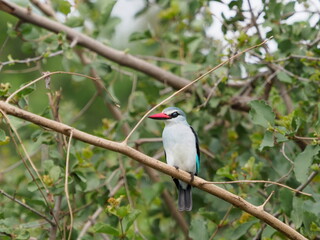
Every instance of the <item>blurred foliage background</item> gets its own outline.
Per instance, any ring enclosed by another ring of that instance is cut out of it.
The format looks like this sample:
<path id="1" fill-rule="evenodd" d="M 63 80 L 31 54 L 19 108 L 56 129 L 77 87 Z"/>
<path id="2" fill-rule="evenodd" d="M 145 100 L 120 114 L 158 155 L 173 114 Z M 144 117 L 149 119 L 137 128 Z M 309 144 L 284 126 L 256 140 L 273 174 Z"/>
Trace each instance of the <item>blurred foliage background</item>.
<path id="1" fill-rule="evenodd" d="M 228 190 L 256 205 L 262 204 L 272 191 L 276 191 L 266 206 L 266 210 L 299 231 L 309 239 L 320 239 L 320 205 L 319 168 L 320 106 L 319 102 L 320 62 L 320 5 L 314 0 L 206 1 L 146 0 L 142 1 L 88 0 L 53 0 L 39 2 L 50 6 L 53 13 L 50 17 L 112 47 L 136 56 L 186 79 L 193 80 L 227 58 L 272 36 L 273 40 L 266 45 L 241 56 L 198 82 L 192 92 L 184 92 L 173 99 L 167 106 L 178 106 L 186 112 L 189 122 L 198 133 L 202 150 L 200 177 L 213 181 L 248 180 L 260 179 L 276 181 L 312 194 L 310 198 L 273 185 L 255 184 L 222 185 Z M 14 97 L 11 103 L 47 118 L 58 120 L 81 130 L 116 141 L 122 141 L 127 133 L 126 128 L 132 128 L 147 110 L 175 92 L 173 88 L 139 72 L 119 65 L 81 47 L 72 47 L 63 32 L 55 34 L 0 11 L 0 96 L 2 101 L 21 86 L 41 76 L 43 72 L 65 71 L 91 75 L 93 70 L 102 80 L 107 91 L 98 94 L 94 82 L 88 78 L 65 74 L 51 75 L 51 87 L 47 89 L 44 81 L 38 82 Z M 100 149 L 78 141 L 72 141 L 69 187 L 74 219 L 71 239 L 185 239 L 186 234 L 172 216 L 161 195 L 165 189 L 176 199 L 176 191 L 170 177 L 160 174 L 160 182 L 153 182 L 142 166 L 132 160 L 113 152 Z M 50 194 L 48 207 L 21 159 L 21 145 L 15 146 L 6 121 L 2 118 L 0 133 L 0 239 L 62 239 L 68 236 L 70 220 L 64 189 L 66 145 L 62 136 L 13 117 L 11 121 L 17 129 Z M 182 213 L 189 229 L 188 238 L 197 239 L 286 239 L 283 235 L 246 213 L 215 197 L 194 188 L 194 207 L 192 212 Z M 164 161 L 162 142 L 152 138 L 161 137 L 163 125 L 146 119 L 131 138 L 129 144 L 150 156 L 155 156 Z M 60 222 L 60 229 L 54 228 L 43 218 L 5 196 L 5 192 L 52 219 L 51 210 Z M 46 15 L 31 1 L 13 1 L 37 14 Z M 113 113 L 116 103 L 120 105 L 120 118 L 116 119 Z M 83 232 L 87 222 L 92 225 Z M 37 61 L 29 60 L 41 56 Z M 88 62 L 84 63 L 84 55 Z"/>

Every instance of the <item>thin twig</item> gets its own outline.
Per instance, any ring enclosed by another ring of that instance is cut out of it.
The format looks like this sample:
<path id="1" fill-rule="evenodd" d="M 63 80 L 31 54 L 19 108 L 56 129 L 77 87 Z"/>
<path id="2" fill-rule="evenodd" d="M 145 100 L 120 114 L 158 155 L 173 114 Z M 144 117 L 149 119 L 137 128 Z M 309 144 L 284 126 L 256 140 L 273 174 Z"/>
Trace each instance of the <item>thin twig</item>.
<path id="1" fill-rule="evenodd" d="M 0 194 L 4 195 L 5 196 L 11 200 L 19 204 L 25 208 L 31 211 L 37 215 L 41 217 L 46 220 L 46 221 L 52 225 L 56 225 L 56 223 L 50 219 L 42 213 L 41 213 L 28 205 L 24 203 L 7 193 L 1 189 L 0 190 Z"/>
<path id="2" fill-rule="evenodd" d="M 40 176 L 39 172 L 36 167 L 33 163 L 19 135 L 16 129 L 11 122 L 7 115 L 0 109 L 1 114 L 2 113 L 8 124 L 14 133 L 17 138 L 22 149 L 26 157 L 26 158 L 42 184 L 42 185 L 48 194 L 49 192 L 49 191 L 43 181 L 41 176 Z M 36 184 L 37 182 L 31 171 L 28 166 L 24 158 L 21 159 L 24 161 L 26 167 L 33 178 L 33 180 L 34 180 Z M 40 186 L 38 186 L 38 188 L 42 193 Z M 14 141 L 14 136 L 11 136 Z M 17 147 L 18 150 L 18 145 L 16 145 Z M 11 133 L 10 130 L 9 133 Z"/>
<path id="3" fill-rule="evenodd" d="M 205 107 L 215 92 L 216 89 L 221 82 L 224 78 L 225 77 L 221 77 L 214 85 L 209 94 L 204 103 L 199 106 L 201 109 L 201 107 Z"/>
<path id="4" fill-rule="evenodd" d="M 290 56 L 283 58 L 272 61 L 275 62 L 281 62 L 286 61 L 290 59 L 303 59 L 311 61 L 320 61 L 320 58 L 316 57 L 307 56 L 297 55 L 290 55 Z"/>
<path id="5" fill-rule="evenodd" d="M 63 50 L 59 50 L 59 51 L 52 53 L 47 56 L 45 55 L 47 54 L 43 54 L 39 56 L 31 58 L 21 59 L 15 59 L 8 61 L 4 62 L 0 62 L 0 66 L 3 66 L 15 64 L 17 63 L 22 64 L 30 64 L 32 62 L 36 62 L 42 60 L 43 58 L 47 58 L 57 56 L 63 54 L 64 52 Z"/>
<path id="6" fill-rule="evenodd" d="M 121 158 L 119 161 L 120 167 L 122 174 L 123 179 L 127 197 L 130 205 L 131 209 L 134 209 L 134 205 L 133 201 L 131 197 L 129 188 L 126 175 L 126 171 L 123 165 L 123 162 Z M 147 240 L 147 239 L 140 231 L 137 224 L 137 221 L 134 221 L 134 224 L 135 232 L 139 234 L 142 238 L 142 239 Z"/>
<path id="7" fill-rule="evenodd" d="M 4 111 L 0 109 L 0 111 L 3 116 L 8 124 L 11 128 L 18 140 L 22 149 L 23 149 L 25 156 L 36 173 L 45 190 L 46 190 L 47 194 L 49 194 L 49 190 L 46 187 L 39 173 L 33 163 L 18 133 L 16 129 L 11 122 L 9 118 Z M 9 133 L 14 143 L 18 153 L 20 156 L 26 168 L 37 187 L 46 204 L 50 211 L 51 213 L 52 211 L 51 207 L 50 205 L 38 182 L 32 172 L 27 163 L 20 152 L 18 146 L 18 144 L 10 130 Z M 55 223 L 59 228 L 59 226 L 58 221 L 53 215 Z"/>
<path id="8" fill-rule="evenodd" d="M 29 83 L 18 89 L 14 92 L 7 98 L 5 102 L 8 103 L 16 94 L 32 85 L 33 84 L 43 79 L 50 77 L 51 75 L 58 74 L 67 74 L 79 76 L 87 78 L 94 80 L 96 80 L 96 78 L 89 76 L 83 74 L 70 72 L 60 71 L 57 71 L 53 72 L 47 72 L 45 73 L 40 77 L 34 80 Z"/>
<path id="9" fill-rule="evenodd" d="M 84 236 L 90 227 L 95 224 L 95 221 L 98 216 L 103 212 L 103 208 L 99 206 L 92 216 L 89 217 L 87 221 L 84 225 L 82 229 L 77 238 L 77 240 L 81 240 Z M 118 190 L 124 185 L 124 181 L 122 178 L 113 189 L 111 189 L 109 194 L 108 197 L 113 197 Z"/>
<path id="10" fill-rule="evenodd" d="M 216 235 L 217 234 L 219 230 L 223 225 L 230 213 L 233 207 L 233 205 L 231 205 L 228 209 L 226 213 L 223 218 L 217 226 L 217 227 L 214 232 L 211 236 L 209 240 L 213 240 Z"/>
<path id="11" fill-rule="evenodd" d="M 11 74 L 16 74 L 27 73 L 36 71 L 40 71 L 40 66 L 41 65 L 37 64 L 33 67 L 27 68 L 19 70 L 6 70 L 2 71 L 2 73 Z M 0 72 L 1 70 L 1 64 L 0 66 Z"/>
<path id="12" fill-rule="evenodd" d="M 96 99 L 98 97 L 99 93 L 97 92 L 95 92 L 95 93 L 90 99 L 87 103 L 80 111 L 70 122 L 72 122 L 69 124 L 71 124 L 77 121 L 90 107 Z"/>
<path id="13" fill-rule="evenodd" d="M 310 141 L 316 140 L 320 140 L 320 137 L 303 137 L 295 135 L 294 134 L 294 138 L 302 140 L 312 140 Z"/>
<path id="14" fill-rule="evenodd" d="M 288 177 L 293 170 L 294 168 L 294 162 L 286 155 L 285 151 L 285 147 L 286 143 L 284 142 L 282 145 L 282 147 L 280 151 L 287 161 L 289 161 L 289 162 L 291 165 L 291 167 L 287 174 L 286 174 L 276 181 L 279 182 L 280 182 L 284 179 Z"/>
<path id="15" fill-rule="evenodd" d="M 294 192 L 302 194 L 307 196 L 311 196 L 313 195 L 308 193 L 302 192 L 300 191 L 292 188 L 283 184 L 276 182 L 264 180 L 238 180 L 234 181 L 230 181 L 214 182 L 209 182 L 209 181 L 202 183 L 205 184 L 235 184 L 252 183 L 267 183 L 269 184 L 281 186 L 281 187 L 286 188 Z"/>
<path id="16" fill-rule="evenodd" d="M 4 62 L 0 62 L 0 71 L 3 66 L 8 65 L 19 63 L 20 64 L 28 64 L 32 62 L 38 62 L 44 58 L 49 58 L 54 57 L 60 55 L 64 53 L 64 50 L 60 50 L 55 52 L 48 54 L 50 55 L 45 55 L 48 53 L 45 53 L 39 56 L 31 58 L 23 59 L 24 60 L 15 59 L 8 61 Z M 71 42 L 70 47 L 71 48 L 72 48 L 77 44 L 77 40 L 75 39 Z"/>
<path id="17" fill-rule="evenodd" d="M 69 209 L 70 217 L 70 228 L 69 232 L 68 239 L 69 240 L 71 239 L 73 224 L 73 216 L 72 209 L 70 201 L 69 192 L 68 184 L 69 170 L 69 165 L 70 151 L 71 143 L 73 135 L 73 131 L 71 128 L 67 149 L 66 161 L 65 178 L 65 191 L 67 203 Z"/>
<path id="18" fill-rule="evenodd" d="M 219 64 L 208 71 L 199 77 L 189 83 L 168 97 L 155 106 L 145 113 L 145 115 L 141 118 L 128 135 L 122 143 L 126 145 L 129 139 L 133 133 L 145 118 L 153 111 L 160 106 L 168 101 L 172 98 L 180 93 L 203 78 L 211 73 L 229 62 L 234 59 L 251 50 L 261 46 L 273 38 L 274 37 L 271 37 L 258 44 L 248 48 L 238 53 Z"/>
<path id="19" fill-rule="evenodd" d="M 179 61 L 177 60 L 171 59 L 160 57 L 153 56 L 139 55 L 134 55 L 137 57 L 142 59 L 149 60 L 164 62 L 170 63 L 178 65 L 186 65 L 187 63 L 183 61 Z"/>
<path id="20" fill-rule="evenodd" d="M 313 171 L 309 176 L 306 182 L 300 185 L 296 190 L 301 191 L 307 186 L 310 184 L 313 179 L 317 176 L 319 172 L 317 171 Z"/>
<path id="21" fill-rule="evenodd" d="M 275 191 L 272 191 L 271 193 L 267 198 L 263 204 L 257 207 L 260 208 L 262 210 L 264 210 L 266 204 L 268 203 Z"/>

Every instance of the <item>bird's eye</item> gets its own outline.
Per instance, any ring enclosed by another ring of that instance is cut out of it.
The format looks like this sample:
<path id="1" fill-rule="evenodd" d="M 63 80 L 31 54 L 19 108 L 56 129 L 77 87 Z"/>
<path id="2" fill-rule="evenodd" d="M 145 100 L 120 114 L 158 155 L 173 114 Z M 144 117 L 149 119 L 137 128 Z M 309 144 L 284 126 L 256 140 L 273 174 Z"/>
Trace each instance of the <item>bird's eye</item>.
<path id="1" fill-rule="evenodd" d="M 180 115 L 179 114 L 178 112 L 174 112 L 171 114 L 169 115 L 173 118 L 175 118 Z"/>

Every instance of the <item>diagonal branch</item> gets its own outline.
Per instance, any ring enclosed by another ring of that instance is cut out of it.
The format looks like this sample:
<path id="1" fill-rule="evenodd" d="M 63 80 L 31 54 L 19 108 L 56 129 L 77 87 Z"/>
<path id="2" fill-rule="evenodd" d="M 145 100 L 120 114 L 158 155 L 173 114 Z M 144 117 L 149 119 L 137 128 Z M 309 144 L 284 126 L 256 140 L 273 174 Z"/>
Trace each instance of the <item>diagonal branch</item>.
<path id="1" fill-rule="evenodd" d="M 26 8 L 21 7 L 9 1 L 4 0 L 0 0 L 0 10 L 8 13 L 15 16 L 20 19 L 38 26 L 53 32 L 57 33 L 61 32 L 66 34 L 68 38 L 72 40 L 77 38 L 77 44 L 82 46 L 102 56 L 123 66 L 127 66 L 128 67 L 144 73 L 156 79 L 161 82 L 166 83 L 173 87 L 177 89 L 181 88 L 190 82 L 186 79 L 178 76 L 161 68 L 139 58 L 133 56 L 127 53 L 114 49 L 110 47 L 106 46 L 100 42 L 88 36 L 62 24 L 43 16 L 38 15 Z"/>
<path id="2" fill-rule="evenodd" d="M 10 115 L 12 115 L 25 120 L 63 134 L 69 137 L 71 129 L 73 130 L 73 138 L 90 144 L 99 147 L 123 154 L 141 163 L 180 180 L 187 182 L 196 187 L 210 194 L 218 197 L 226 201 L 260 219 L 268 224 L 291 239 L 306 240 L 306 238 L 295 230 L 270 214 L 240 197 L 232 193 L 213 184 L 206 184 L 207 181 L 198 177 L 194 177 L 194 181 L 190 182 L 190 174 L 184 171 L 176 169 L 162 162 L 148 156 L 124 144 L 97 137 L 73 128 L 65 124 L 60 123 L 37 115 L 24 110 L 20 109 L 2 101 L 0 101 L 0 109 Z"/>
<path id="3" fill-rule="evenodd" d="M 127 136 L 123 142 L 123 144 L 127 144 L 128 140 L 133 133 L 146 117 L 154 110 L 163 104 L 169 101 L 170 99 L 179 94 L 183 91 L 187 89 L 200 80 L 214 71 L 218 69 L 233 60 L 239 57 L 245 53 L 250 51 L 251 50 L 259 47 L 264 45 L 267 42 L 273 38 L 273 36 L 271 36 L 271 37 L 256 45 L 250 47 L 230 57 L 226 60 L 222 62 L 200 76 L 183 87 L 175 92 L 171 95 L 163 100 L 158 104 L 145 113 L 141 119 L 138 122 Z"/>
<path id="4" fill-rule="evenodd" d="M 0 194 L 1 194 L 5 196 L 11 200 L 17 203 L 27 209 L 39 216 L 46 220 L 46 221 L 52 225 L 56 225 L 57 224 L 42 213 L 33 208 L 26 204 L 20 201 L 13 196 L 10 195 L 1 189 L 0 190 Z"/>

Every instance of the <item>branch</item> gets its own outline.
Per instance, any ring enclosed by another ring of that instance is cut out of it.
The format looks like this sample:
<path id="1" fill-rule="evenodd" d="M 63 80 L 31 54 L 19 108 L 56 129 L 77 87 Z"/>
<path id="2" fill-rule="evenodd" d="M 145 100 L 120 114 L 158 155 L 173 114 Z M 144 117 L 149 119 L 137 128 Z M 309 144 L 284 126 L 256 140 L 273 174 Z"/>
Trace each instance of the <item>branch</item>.
<path id="1" fill-rule="evenodd" d="M 211 182 L 210 183 L 209 181 L 202 184 L 231 184 L 254 183 L 267 183 L 273 185 L 277 185 L 288 189 L 294 192 L 305 195 L 306 196 L 311 196 L 313 195 L 308 193 L 302 192 L 300 191 L 292 188 L 283 184 L 276 182 L 264 180 L 235 180 L 235 181 Z"/>
<path id="2" fill-rule="evenodd" d="M 22 20 L 56 33 L 62 32 L 66 34 L 67 38 L 71 40 L 76 40 L 78 45 L 80 45 L 116 63 L 146 74 L 165 84 L 170 86 L 175 89 L 181 89 L 191 82 L 188 79 L 178 76 L 172 73 L 150 63 L 139 58 L 122 51 L 111 48 L 92 38 L 69 27 L 48 18 L 35 14 L 29 9 L 23 8 L 13 3 L 6 0 L 0 0 L 0 10 L 17 17 Z M 246 102 L 242 103 L 240 98 L 230 101 L 232 108 L 239 111 L 248 111 L 249 109 Z M 210 89 L 205 86 L 204 91 L 205 96 L 208 96 Z M 190 87 L 185 91 L 192 91 L 194 87 Z"/>
<path id="3" fill-rule="evenodd" d="M 281 62 L 286 61 L 290 59 L 304 59 L 310 61 L 320 61 L 320 58 L 318 57 L 307 56 L 297 55 L 290 55 L 290 56 L 283 58 L 272 61 L 275 62 Z"/>
<path id="4" fill-rule="evenodd" d="M 67 203 L 70 215 L 70 228 L 68 236 L 68 240 L 72 239 L 71 238 L 73 225 L 73 213 L 70 201 L 69 192 L 68 182 L 69 174 L 69 163 L 70 151 L 71 143 L 73 135 L 73 131 L 71 128 L 67 149 L 66 163 L 65 176 L 65 186 L 64 188 L 66 196 Z"/>
<path id="5" fill-rule="evenodd" d="M 268 224 L 291 239 L 307 240 L 305 237 L 292 228 L 270 214 L 257 206 L 253 205 L 242 198 L 228 191 L 213 184 L 205 184 L 208 182 L 201 178 L 195 176 L 193 182 L 190 181 L 190 174 L 184 171 L 176 169 L 162 162 L 148 156 L 124 144 L 97 137 L 73 128 L 65 124 L 60 123 L 37 115 L 24 110 L 20 109 L 2 101 L 0 101 L 0 109 L 9 114 L 33 123 L 63 134 L 69 137 L 71 128 L 73 131 L 73 138 L 85 142 L 89 144 L 123 154 L 141 163 L 180 180 L 187 182 L 196 187 L 208 193 L 224 200 L 260 219 Z"/>
<path id="6" fill-rule="evenodd" d="M 161 82 L 166 83 L 175 88 L 179 89 L 183 87 L 190 82 L 187 79 L 183 78 L 162 69 L 152 64 L 126 53 L 109 47 L 96 40 L 88 36 L 62 24 L 45 17 L 38 15 L 31 11 L 25 8 L 23 8 L 11 2 L 4 0 L 0 0 L 0 10 L 8 13 L 20 19 L 53 32 L 56 33 L 62 32 L 66 34 L 67 38 L 72 40 L 77 38 L 77 44 L 82 46 L 106 58 L 119 64 L 136 70 L 144 73 L 156 79 Z"/>
<path id="7" fill-rule="evenodd" d="M 0 194 L 1 194 L 5 196 L 11 200 L 17 203 L 27 209 L 39 216 L 46 220 L 46 221 L 52 225 L 56 225 L 56 223 L 48 218 L 48 217 L 36 210 L 24 203 L 20 201 L 14 197 L 10 195 L 4 191 L 0 189 Z"/>
<path id="8" fill-rule="evenodd" d="M 70 72 L 61 71 L 57 71 L 55 72 L 46 72 L 40 77 L 32 81 L 18 89 L 9 96 L 6 100 L 7 103 L 18 93 L 23 90 L 34 84 L 39 81 L 43 79 L 47 79 L 48 78 L 52 75 L 57 74 L 67 74 L 79 76 L 88 78 L 93 80 L 97 80 L 94 78 L 83 74 Z"/>
<path id="9" fill-rule="evenodd" d="M 271 36 L 271 37 L 256 45 L 250 47 L 230 57 L 226 60 L 222 62 L 203 74 L 180 89 L 175 92 L 171 95 L 163 100 L 158 104 L 145 113 L 144 115 L 138 122 L 127 136 L 123 142 L 123 144 L 127 144 L 128 140 L 133 133 L 146 117 L 154 110 L 163 104 L 167 102 L 172 98 L 188 88 L 203 78 L 211 73 L 216 70 L 245 53 L 253 49 L 260 47 L 273 38 L 273 36 Z"/>
<path id="10" fill-rule="evenodd" d="M 182 215 L 177 209 L 174 203 L 174 201 L 170 194 L 166 189 L 161 194 L 168 208 L 170 213 L 175 220 L 181 228 L 182 231 L 187 239 L 189 230 L 188 224 Z M 101 97 L 104 89 L 106 92 L 107 90 L 95 69 L 91 67 L 90 69 L 91 75 L 98 80 L 94 81 L 97 91 Z M 123 119 L 121 111 L 114 105 L 106 101 L 104 97 L 102 97 L 107 107 L 113 115 L 115 119 L 119 121 Z M 161 180 L 156 175 L 155 170 L 144 165 L 143 165 L 146 172 L 152 181 L 157 182 Z M 86 55 L 82 52 L 78 52 L 80 58 L 84 65 L 91 65 L 90 59 L 86 57 Z M 130 131 L 130 127 L 126 121 L 122 126 L 122 130 L 126 136 Z"/>

